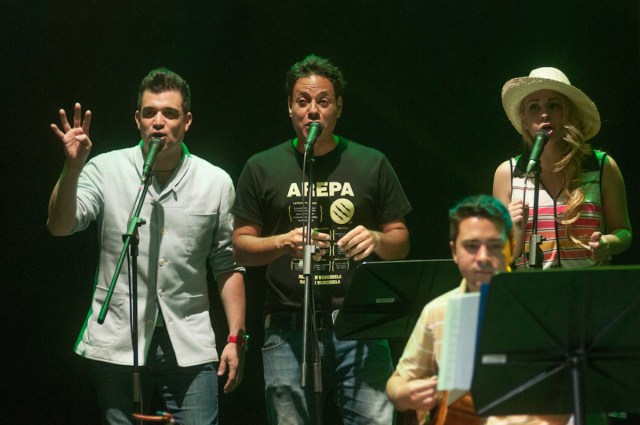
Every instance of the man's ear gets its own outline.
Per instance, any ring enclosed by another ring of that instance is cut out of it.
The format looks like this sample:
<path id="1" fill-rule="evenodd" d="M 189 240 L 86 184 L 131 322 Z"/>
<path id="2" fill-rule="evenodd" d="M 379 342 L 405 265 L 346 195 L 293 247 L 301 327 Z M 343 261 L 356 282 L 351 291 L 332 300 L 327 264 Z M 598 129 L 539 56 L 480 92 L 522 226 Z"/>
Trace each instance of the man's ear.
<path id="1" fill-rule="evenodd" d="M 453 259 L 456 264 L 458 263 L 457 259 L 455 243 L 454 241 L 450 241 L 449 244 L 452 256 Z"/>
<path id="2" fill-rule="evenodd" d="M 136 110 L 134 115 L 138 130 L 140 130 L 140 114 L 139 110 Z"/>
<path id="3" fill-rule="evenodd" d="M 188 112 L 186 117 L 185 118 L 185 132 L 188 131 L 192 123 L 192 118 L 193 120 L 192 113 L 190 112 Z"/>

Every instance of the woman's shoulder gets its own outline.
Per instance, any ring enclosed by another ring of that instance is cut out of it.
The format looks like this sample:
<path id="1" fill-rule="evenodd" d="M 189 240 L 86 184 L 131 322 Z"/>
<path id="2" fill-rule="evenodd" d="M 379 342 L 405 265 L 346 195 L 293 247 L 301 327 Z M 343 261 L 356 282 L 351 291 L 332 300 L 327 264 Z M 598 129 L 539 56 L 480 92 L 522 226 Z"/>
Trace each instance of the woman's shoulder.
<path id="1" fill-rule="evenodd" d="M 506 160 L 499 164 L 495 172 L 494 178 L 506 178 L 511 179 L 514 169 L 518 163 L 522 155 L 517 155 Z"/>

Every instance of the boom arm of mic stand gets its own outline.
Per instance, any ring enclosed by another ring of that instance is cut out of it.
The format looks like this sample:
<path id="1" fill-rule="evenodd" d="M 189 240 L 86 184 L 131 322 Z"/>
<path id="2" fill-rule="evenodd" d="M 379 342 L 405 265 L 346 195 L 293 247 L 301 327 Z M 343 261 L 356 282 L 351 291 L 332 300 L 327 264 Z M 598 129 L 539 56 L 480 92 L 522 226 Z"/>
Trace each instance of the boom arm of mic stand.
<path id="1" fill-rule="evenodd" d="M 152 179 L 149 178 L 144 180 L 142 186 L 141 185 L 134 205 L 134 209 L 131 215 L 126 232 L 123 236 L 123 241 L 124 243 L 106 296 L 98 318 L 98 323 L 103 324 L 107 313 L 112 295 L 115 288 L 115 284 L 120 273 L 127 251 L 133 240 L 134 236 L 137 238 L 137 228 L 147 223 L 144 219 L 140 218 L 140 214 L 150 184 Z M 135 240 L 133 243 L 138 243 Z"/>

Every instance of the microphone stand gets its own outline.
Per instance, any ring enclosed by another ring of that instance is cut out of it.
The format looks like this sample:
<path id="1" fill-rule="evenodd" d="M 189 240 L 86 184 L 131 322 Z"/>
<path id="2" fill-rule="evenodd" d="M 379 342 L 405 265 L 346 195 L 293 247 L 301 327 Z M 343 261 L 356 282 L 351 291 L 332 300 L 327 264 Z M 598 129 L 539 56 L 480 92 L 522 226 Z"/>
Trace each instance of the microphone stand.
<path id="1" fill-rule="evenodd" d="M 131 317 L 130 321 L 133 356 L 132 378 L 133 386 L 133 412 L 142 414 L 142 400 L 138 350 L 138 315 L 137 282 L 139 233 L 138 228 L 147 222 L 139 216 L 154 174 L 151 166 L 147 172 L 143 175 L 136 199 L 128 223 L 126 233 L 122 236 L 123 246 L 103 305 L 97 320 L 99 324 L 103 324 L 108 310 L 111 298 L 127 252 L 130 251 L 131 267 L 129 276 L 131 289 L 130 298 Z M 134 416 L 136 419 L 135 423 L 140 425 L 144 423 L 138 416 Z"/>
<path id="2" fill-rule="evenodd" d="M 321 425 L 323 421 L 322 402 L 322 376 L 321 361 L 319 349 L 319 342 L 315 331 L 316 327 L 315 320 L 315 303 L 313 289 L 314 282 L 313 267 L 313 255 L 315 252 L 315 245 L 312 244 L 312 232 L 311 228 L 312 220 L 313 167 L 315 159 L 312 147 L 306 150 L 305 157 L 308 161 L 308 170 L 306 232 L 305 244 L 303 250 L 302 268 L 305 279 L 304 300 L 303 333 L 303 339 L 301 373 L 301 387 L 305 388 L 307 384 L 309 333 L 310 328 L 314 330 L 312 344 L 314 364 L 313 362 L 313 371 L 316 419 L 315 424 Z"/>
<path id="3" fill-rule="evenodd" d="M 532 223 L 532 233 L 530 239 L 530 243 L 528 257 L 528 267 L 534 269 L 541 269 L 543 264 L 544 256 L 540 245 L 546 239 L 538 234 L 538 203 L 539 197 L 540 175 L 541 170 L 540 161 L 537 161 L 533 169 L 534 177 L 534 197 Z"/>

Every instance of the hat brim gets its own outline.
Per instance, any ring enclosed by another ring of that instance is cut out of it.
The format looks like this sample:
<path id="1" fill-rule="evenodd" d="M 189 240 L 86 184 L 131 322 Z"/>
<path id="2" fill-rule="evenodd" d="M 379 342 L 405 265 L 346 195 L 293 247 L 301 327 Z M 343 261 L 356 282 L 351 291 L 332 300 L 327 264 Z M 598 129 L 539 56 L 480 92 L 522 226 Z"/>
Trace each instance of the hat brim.
<path id="1" fill-rule="evenodd" d="M 520 110 L 521 103 L 525 97 L 539 90 L 553 90 L 562 94 L 571 100 L 577 108 L 579 113 L 585 140 L 589 140 L 597 134 L 601 125 L 599 113 L 593 101 L 579 89 L 575 87 L 559 81 L 536 77 L 519 77 L 507 81 L 502 89 L 502 103 L 507 116 L 514 127 L 521 135 L 523 131 Z"/>

